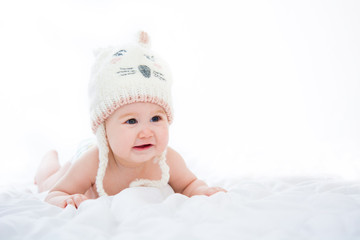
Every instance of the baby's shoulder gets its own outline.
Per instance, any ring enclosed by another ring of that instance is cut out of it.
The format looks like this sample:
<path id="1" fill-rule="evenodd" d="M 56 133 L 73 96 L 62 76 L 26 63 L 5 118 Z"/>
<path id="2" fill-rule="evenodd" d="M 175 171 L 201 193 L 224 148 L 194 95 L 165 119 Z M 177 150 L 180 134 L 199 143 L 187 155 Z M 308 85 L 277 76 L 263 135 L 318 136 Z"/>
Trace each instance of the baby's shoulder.
<path id="1" fill-rule="evenodd" d="M 99 162 L 99 156 L 98 158 L 99 152 L 98 147 L 96 146 L 92 146 L 87 150 L 78 158 L 74 164 L 75 165 L 76 165 L 80 168 L 89 172 L 92 172 L 96 174 Z"/>
<path id="2" fill-rule="evenodd" d="M 166 152 L 166 154 L 167 160 L 171 160 L 178 157 L 179 155 L 180 157 L 179 153 L 178 153 L 172 148 L 168 146 Z"/>
<path id="3" fill-rule="evenodd" d="M 184 161 L 181 155 L 176 151 L 170 147 L 167 148 L 166 158 L 167 164 L 170 166 L 177 165 L 183 163 Z"/>
<path id="4" fill-rule="evenodd" d="M 96 164 L 97 167 L 99 160 L 99 150 L 97 146 L 95 145 L 94 145 L 84 152 L 79 159 L 80 160 L 87 162 L 89 164 Z"/>

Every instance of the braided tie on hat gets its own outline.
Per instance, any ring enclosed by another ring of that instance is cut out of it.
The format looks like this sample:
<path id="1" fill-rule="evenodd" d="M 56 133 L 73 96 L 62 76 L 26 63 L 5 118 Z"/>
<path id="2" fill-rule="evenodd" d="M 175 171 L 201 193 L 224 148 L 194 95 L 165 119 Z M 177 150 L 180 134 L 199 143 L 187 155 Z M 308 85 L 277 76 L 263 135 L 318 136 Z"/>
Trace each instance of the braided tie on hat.
<path id="1" fill-rule="evenodd" d="M 108 162 L 108 156 L 109 150 L 104 123 L 98 127 L 98 128 L 96 133 L 98 145 L 99 153 L 99 166 L 96 178 L 96 188 L 99 195 L 100 196 L 105 196 L 107 195 L 103 187 L 103 181 L 105 174 Z"/>
<path id="2" fill-rule="evenodd" d="M 169 167 L 166 163 L 166 149 L 162 154 L 157 160 L 161 170 L 162 174 L 161 178 L 162 179 L 158 180 L 138 179 L 130 183 L 129 187 L 138 187 L 142 186 L 153 187 L 157 187 L 159 188 L 164 186 L 168 183 L 170 176 L 169 171 Z"/>
<path id="3" fill-rule="evenodd" d="M 108 158 L 109 148 L 106 136 L 106 131 L 103 123 L 98 128 L 96 134 L 98 143 L 99 153 L 99 166 L 96 178 L 96 188 L 99 196 L 108 196 L 104 189 L 103 185 L 103 181 L 108 163 Z M 157 160 L 161 170 L 162 175 L 160 180 L 137 179 L 130 183 L 129 187 L 138 187 L 142 186 L 151 187 L 156 187 L 160 188 L 164 186 L 168 183 L 170 176 L 169 171 L 169 167 L 166 162 L 166 155 L 167 151 L 165 150 L 159 157 L 154 159 L 155 163 Z"/>

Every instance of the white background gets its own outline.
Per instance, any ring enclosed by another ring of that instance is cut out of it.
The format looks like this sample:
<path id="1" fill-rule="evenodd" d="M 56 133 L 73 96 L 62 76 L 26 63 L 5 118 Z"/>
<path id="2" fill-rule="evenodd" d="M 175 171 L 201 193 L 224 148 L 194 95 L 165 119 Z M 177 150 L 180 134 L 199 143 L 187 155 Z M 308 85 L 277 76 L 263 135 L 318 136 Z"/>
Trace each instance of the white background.
<path id="1" fill-rule="evenodd" d="M 143 29 L 149 32 L 152 40 L 152 49 L 167 60 L 172 69 L 174 80 L 173 92 L 175 113 L 175 121 L 171 127 L 170 145 L 182 154 L 190 166 L 200 177 L 215 176 L 225 178 L 230 176 L 335 175 L 354 179 L 360 176 L 360 1 L 338 1 L 267 1 L 263 0 L 245 1 L 98 1 L 92 0 L 64 1 L 13 1 L 0 2 L 0 175 L 1 185 L 32 178 L 42 156 L 50 149 L 58 149 L 62 163 L 69 159 L 82 139 L 92 136 L 88 115 L 87 85 L 91 66 L 93 62 L 93 49 L 134 39 L 137 31 Z"/>

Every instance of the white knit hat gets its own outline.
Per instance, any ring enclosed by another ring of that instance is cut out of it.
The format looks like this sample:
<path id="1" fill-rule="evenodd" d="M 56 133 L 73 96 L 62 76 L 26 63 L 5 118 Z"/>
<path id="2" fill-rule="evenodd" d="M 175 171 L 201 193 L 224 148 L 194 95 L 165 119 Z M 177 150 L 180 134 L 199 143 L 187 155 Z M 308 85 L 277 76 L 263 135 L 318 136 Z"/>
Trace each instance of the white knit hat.
<path id="1" fill-rule="evenodd" d="M 118 47 L 110 47 L 98 50 L 95 54 L 96 60 L 93 68 L 89 86 L 90 110 L 92 129 L 96 135 L 99 151 L 99 166 L 96 179 L 96 187 L 100 196 L 106 195 L 103 186 L 103 180 L 108 162 L 109 145 L 107 140 L 105 126 L 104 122 L 115 110 L 124 105 L 137 102 L 144 102 L 157 104 L 163 108 L 167 116 L 169 123 L 171 123 L 173 117 L 172 113 L 171 92 L 172 78 L 168 67 L 166 63 L 149 49 L 149 36 L 144 32 L 139 33 L 139 43 L 134 45 L 130 45 Z"/>

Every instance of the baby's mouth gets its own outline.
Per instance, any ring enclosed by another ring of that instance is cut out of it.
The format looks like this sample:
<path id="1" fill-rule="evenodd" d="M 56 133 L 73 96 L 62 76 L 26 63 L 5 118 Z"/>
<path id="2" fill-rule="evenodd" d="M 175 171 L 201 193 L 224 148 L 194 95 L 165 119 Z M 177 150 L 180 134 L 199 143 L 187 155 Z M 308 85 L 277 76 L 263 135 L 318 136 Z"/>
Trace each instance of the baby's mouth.
<path id="1" fill-rule="evenodd" d="M 137 150 L 144 150 L 148 149 L 154 145 L 152 144 L 145 144 L 141 145 L 135 146 L 133 148 Z"/>

